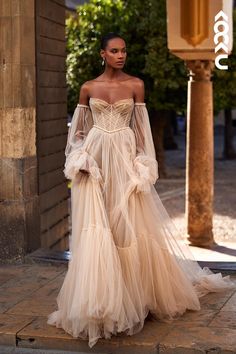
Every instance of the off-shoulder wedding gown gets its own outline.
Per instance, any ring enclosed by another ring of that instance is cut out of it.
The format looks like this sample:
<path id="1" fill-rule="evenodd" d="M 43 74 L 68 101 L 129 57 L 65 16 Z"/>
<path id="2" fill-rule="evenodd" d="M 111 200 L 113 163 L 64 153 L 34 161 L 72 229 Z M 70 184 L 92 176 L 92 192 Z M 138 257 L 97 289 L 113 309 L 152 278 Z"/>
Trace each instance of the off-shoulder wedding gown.
<path id="1" fill-rule="evenodd" d="M 200 310 L 199 298 L 210 292 L 223 291 L 235 287 L 228 276 L 222 277 L 221 273 L 214 274 L 209 268 L 201 268 L 193 258 L 188 245 L 184 243 L 184 239 L 179 233 L 163 205 L 155 189 L 154 185 L 158 177 L 158 170 L 146 103 L 135 103 L 132 98 L 122 99 L 112 104 L 97 98 L 90 98 L 89 106 L 77 104 L 69 131 L 66 149 L 65 176 L 72 181 L 71 193 L 72 213 L 72 233 L 70 246 L 71 256 L 65 278 L 57 299 L 58 310 L 49 314 L 47 323 L 63 329 L 74 337 L 88 339 L 88 344 L 91 348 L 101 337 L 110 338 L 112 334 L 124 331 L 129 335 L 139 332 L 143 327 L 145 318 L 150 311 L 157 320 L 171 320 L 181 315 L 187 310 Z M 89 172 L 84 174 L 81 169 Z"/>

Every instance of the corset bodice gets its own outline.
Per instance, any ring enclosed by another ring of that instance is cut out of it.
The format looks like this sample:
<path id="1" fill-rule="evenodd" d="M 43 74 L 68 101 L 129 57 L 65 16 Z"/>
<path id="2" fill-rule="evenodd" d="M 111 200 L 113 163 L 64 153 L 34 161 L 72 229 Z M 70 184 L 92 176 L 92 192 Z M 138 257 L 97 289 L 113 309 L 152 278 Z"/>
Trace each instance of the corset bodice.
<path id="1" fill-rule="evenodd" d="M 100 99 L 96 98 L 90 98 L 89 102 L 93 117 L 94 126 L 101 129 L 105 131 L 112 132 L 121 130 L 129 127 L 130 123 L 131 116 L 134 104 L 134 100 L 131 98 L 119 100 L 112 104 Z"/>

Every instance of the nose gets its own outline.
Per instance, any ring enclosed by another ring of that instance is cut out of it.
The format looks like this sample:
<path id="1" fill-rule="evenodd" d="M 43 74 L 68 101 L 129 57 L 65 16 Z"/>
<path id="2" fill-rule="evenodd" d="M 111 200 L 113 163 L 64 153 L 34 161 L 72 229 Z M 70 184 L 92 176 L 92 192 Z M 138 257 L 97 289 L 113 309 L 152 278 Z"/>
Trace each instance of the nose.
<path id="1" fill-rule="evenodd" d="M 121 52 L 119 52 L 119 59 L 124 59 L 125 57 L 125 53 Z"/>

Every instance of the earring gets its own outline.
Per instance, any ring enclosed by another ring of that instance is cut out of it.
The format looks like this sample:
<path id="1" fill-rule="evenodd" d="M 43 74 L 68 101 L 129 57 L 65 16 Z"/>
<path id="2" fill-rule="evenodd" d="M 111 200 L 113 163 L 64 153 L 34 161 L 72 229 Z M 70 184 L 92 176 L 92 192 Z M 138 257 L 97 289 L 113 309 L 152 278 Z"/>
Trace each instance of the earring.
<path id="1" fill-rule="evenodd" d="M 102 66 L 104 66 L 105 62 L 104 57 L 102 61 Z"/>

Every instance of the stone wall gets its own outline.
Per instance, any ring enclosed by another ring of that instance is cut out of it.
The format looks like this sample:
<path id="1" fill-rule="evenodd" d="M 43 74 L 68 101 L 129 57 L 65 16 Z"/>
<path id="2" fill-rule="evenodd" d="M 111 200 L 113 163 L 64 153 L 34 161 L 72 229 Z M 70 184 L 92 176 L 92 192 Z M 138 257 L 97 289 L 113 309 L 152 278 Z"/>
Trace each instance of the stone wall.
<path id="1" fill-rule="evenodd" d="M 0 100 L 0 173 L 1 178 L 0 189 L 0 222 L 1 226 L 0 249 L 0 257 L 2 262 L 12 259 L 21 258 L 24 254 L 40 246 L 39 221 L 39 200 L 37 192 L 37 161 L 35 140 L 36 136 L 36 95 L 35 72 L 35 36 L 34 1 L 11 1 L 3 0 L 0 4 Z"/>
<path id="2" fill-rule="evenodd" d="M 36 2 L 36 53 L 37 71 L 36 75 L 37 79 L 37 140 L 39 183 L 41 226 L 41 241 L 42 247 L 46 247 L 62 250 L 68 248 L 68 190 L 65 178 L 63 174 L 63 168 L 65 157 L 64 153 L 67 136 L 67 107 L 66 74 L 65 59 L 66 55 L 65 48 L 65 11 L 64 0 L 43 0 Z"/>
<path id="3" fill-rule="evenodd" d="M 40 247 L 63 249 L 68 247 L 68 193 L 67 184 L 62 172 L 64 161 L 64 152 L 67 129 L 65 66 L 65 12 L 64 1 L 44 0 L 40 1 L 28 0 L 1 0 L 0 5 L 0 182 L 0 262 L 8 262 L 18 259 L 22 259 L 24 255 Z"/>

